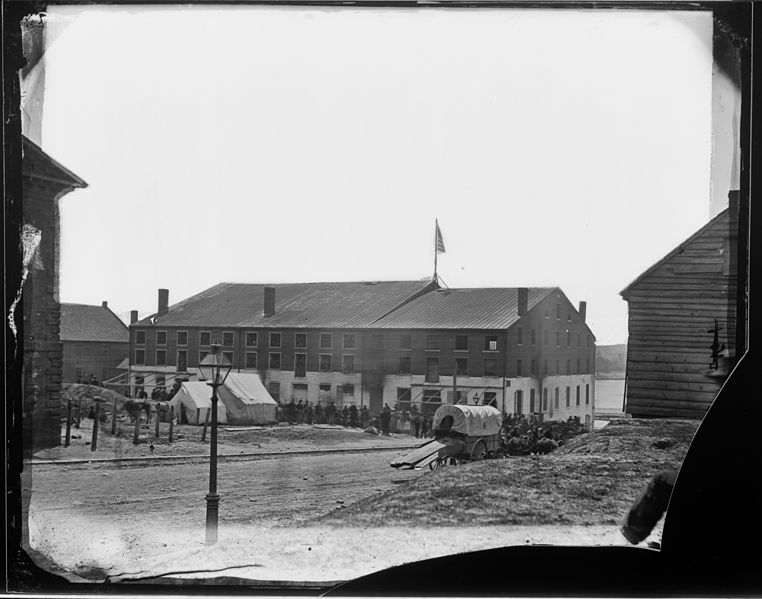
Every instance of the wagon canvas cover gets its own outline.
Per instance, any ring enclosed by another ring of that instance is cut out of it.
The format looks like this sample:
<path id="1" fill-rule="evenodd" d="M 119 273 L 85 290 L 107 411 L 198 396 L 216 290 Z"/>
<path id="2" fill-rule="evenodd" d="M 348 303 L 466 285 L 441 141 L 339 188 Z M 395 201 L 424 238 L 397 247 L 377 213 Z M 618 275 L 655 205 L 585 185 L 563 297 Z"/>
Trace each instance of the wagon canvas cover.
<path id="1" fill-rule="evenodd" d="M 453 416 L 453 424 L 450 430 L 469 436 L 485 436 L 498 434 L 502 425 L 502 415 L 499 410 L 491 406 L 474 406 L 445 404 L 439 407 L 434 414 L 433 426 L 435 430 L 439 428 L 441 421 L 447 416 Z"/>

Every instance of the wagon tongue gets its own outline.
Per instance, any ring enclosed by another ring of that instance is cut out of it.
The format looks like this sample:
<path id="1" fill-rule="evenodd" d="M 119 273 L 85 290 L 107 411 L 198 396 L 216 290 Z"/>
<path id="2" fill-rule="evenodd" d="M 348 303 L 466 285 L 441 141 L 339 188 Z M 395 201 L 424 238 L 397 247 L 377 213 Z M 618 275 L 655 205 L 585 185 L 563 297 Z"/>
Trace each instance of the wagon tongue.
<path id="1" fill-rule="evenodd" d="M 403 469 L 419 469 L 426 466 L 438 458 L 442 458 L 457 455 L 463 452 L 464 446 L 461 440 L 449 438 L 445 438 L 430 441 L 406 454 L 402 455 L 389 464 L 394 468 Z"/>

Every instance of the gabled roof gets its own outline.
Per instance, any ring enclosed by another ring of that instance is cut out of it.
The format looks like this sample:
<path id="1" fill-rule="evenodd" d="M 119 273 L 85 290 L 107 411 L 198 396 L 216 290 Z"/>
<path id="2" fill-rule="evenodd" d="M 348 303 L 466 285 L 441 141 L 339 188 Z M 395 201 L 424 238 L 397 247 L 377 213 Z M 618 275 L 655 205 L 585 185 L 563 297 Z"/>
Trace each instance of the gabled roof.
<path id="1" fill-rule="evenodd" d="M 642 273 L 621 291 L 620 294 L 626 301 L 632 287 L 636 285 L 642 280 L 666 262 L 678 254 L 683 251 L 684 247 L 703 235 L 706 232 L 720 221 L 729 215 L 729 208 L 727 208 L 719 213 L 698 230 L 663 257 Z"/>
<path id="2" fill-rule="evenodd" d="M 80 188 L 84 188 L 88 185 L 85 181 L 44 152 L 40 147 L 26 137 L 22 135 L 22 148 L 23 152 L 22 167 L 22 174 L 33 177 L 37 177 L 58 182 L 71 187 Z"/>
<path id="3" fill-rule="evenodd" d="M 518 309 L 518 288 L 460 288 L 456 289 L 439 289 L 425 294 L 376 322 L 373 327 L 405 329 L 506 329 L 519 320 Z M 528 310 L 530 310 L 556 288 L 528 288 Z"/>
<path id="4" fill-rule="evenodd" d="M 171 306 L 166 314 L 158 317 L 153 316 L 140 320 L 135 326 L 155 325 L 160 326 L 257 327 L 304 328 L 358 328 L 367 327 L 396 308 L 434 286 L 430 280 L 421 281 L 335 282 L 280 284 L 269 285 L 261 284 L 222 283 Z M 275 315 L 264 317 L 264 289 L 268 285 L 275 288 Z"/>
<path id="5" fill-rule="evenodd" d="M 129 343 L 129 329 L 108 307 L 77 304 L 61 303 L 61 314 L 60 337 L 61 341 L 125 342 Z"/>

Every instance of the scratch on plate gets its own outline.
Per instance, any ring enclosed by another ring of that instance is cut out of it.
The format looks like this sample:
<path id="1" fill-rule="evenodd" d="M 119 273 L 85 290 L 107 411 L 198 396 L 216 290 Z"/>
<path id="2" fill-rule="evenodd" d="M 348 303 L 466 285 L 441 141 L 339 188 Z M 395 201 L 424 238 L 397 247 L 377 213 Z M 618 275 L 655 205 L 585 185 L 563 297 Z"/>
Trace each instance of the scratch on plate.
<path id="1" fill-rule="evenodd" d="M 34 266 L 42 269 L 42 264 L 37 253 L 40 245 L 42 235 L 41 231 L 28 224 L 24 224 L 21 233 L 22 265 L 22 276 L 18 291 L 9 311 L 8 318 L 9 326 L 13 333 L 15 341 L 14 350 L 14 359 L 15 359 L 18 345 L 17 330 L 14 316 L 16 307 L 22 296 L 23 287 L 29 273 L 30 267 L 34 261 Z"/>

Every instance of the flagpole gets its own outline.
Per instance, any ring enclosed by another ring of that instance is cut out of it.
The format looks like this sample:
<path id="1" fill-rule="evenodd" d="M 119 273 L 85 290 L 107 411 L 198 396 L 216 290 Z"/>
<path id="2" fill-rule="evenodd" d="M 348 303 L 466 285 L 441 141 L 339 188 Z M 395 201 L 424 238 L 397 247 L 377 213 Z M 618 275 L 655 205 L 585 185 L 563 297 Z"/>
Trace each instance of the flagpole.
<path id="1" fill-rule="evenodd" d="M 438 258 L 437 244 L 438 238 L 437 240 L 438 222 L 435 218 L 435 225 L 434 248 L 434 272 L 433 281 L 436 282 L 437 280 L 437 256 Z"/>

